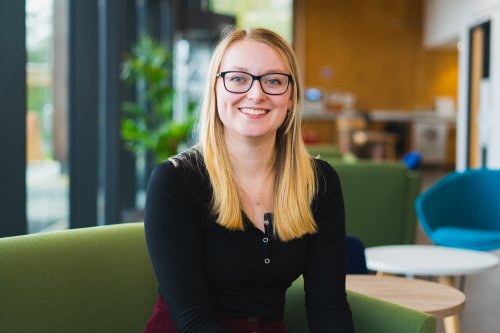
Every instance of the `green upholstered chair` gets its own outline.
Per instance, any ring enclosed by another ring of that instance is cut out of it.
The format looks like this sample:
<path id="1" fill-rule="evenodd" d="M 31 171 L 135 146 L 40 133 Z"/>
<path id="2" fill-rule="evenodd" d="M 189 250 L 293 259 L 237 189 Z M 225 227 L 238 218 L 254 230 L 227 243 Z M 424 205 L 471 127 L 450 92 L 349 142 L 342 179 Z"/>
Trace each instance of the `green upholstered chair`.
<path id="1" fill-rule="evenodd" d="M 307 145 L 307 149 L 310 155 L 314 157 L 318 157 L 323 159 L 328 158 L 342 158 L 342 154 L 339 149 L 338 146 L 331 144 L 309 144 L 311 145 Z"/>
<path id="2" fill-rule="evenodd" d="M 157 284 L 147 252 L 142 223 L 131 223 L 4 238 L 0 238 L 0 332 L 19 333 L 108 333 L 112 332 L 129 333 L 142 332 L 152 312 L 156 297 Z M 395 332 L 434 332 L 435 319 L 428 315 L 357 294 L 348 293 L 358 333 Z M 286 316 L 291 332 L 307 332 L 303 306 L 303 295 L 299 280 L 289 291 Z"/>
<path id="3" fill-rule="evenodd" d="M 346 215 L 346 233 L 360 238 L 366 247 L 396 244 L 414 244 L 417 223 L 414 203 L 420 191 L 421 177 L 420 172 L 409 170 L 403 163 L 393 162 L 376 162 L 365 160 L 360 160 L 353 162 L 347 162 L 341 159 L 331 158 L 325 158 L 338 172 L 343 190 Z"/>

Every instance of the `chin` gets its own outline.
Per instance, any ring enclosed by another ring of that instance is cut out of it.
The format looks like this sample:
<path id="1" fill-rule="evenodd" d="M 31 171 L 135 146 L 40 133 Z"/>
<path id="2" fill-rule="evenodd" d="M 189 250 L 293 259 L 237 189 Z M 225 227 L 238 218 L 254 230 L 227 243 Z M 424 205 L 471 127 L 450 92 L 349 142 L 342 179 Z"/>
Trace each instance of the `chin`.
<path id="1" fill-rule="evenodd" d="M 250 132 L 242 133 L 242 136 L 244 136 L 248 138 L 257 139 L 261 139 L 269 137 L 274 138 L 276 134 L 276 131 L 268 131 L 262 132 L 264 131 L 254 131 Z"/>

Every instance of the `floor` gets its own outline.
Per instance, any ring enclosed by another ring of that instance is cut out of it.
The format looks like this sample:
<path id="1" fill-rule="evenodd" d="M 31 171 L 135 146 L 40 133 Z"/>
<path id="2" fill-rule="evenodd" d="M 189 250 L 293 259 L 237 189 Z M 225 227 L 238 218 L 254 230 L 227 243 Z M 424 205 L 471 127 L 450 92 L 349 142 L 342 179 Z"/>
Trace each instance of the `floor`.
<path id="1" fill-rule="evenodd" d="M 500 333 L 500 265 L 494 269 L 480 274 L 466 276 L 464 292 L 466 296 L 466 303 L 465 308 L 461 316 L 462 328 L 462 333 Z M 448 172 L 447 170 L 436 168 L 424 168 L 423 173 L 422 191 L 423 191 Z M 431 244 L 431 243 L 421 228 L 417 226 L 417 237 L 416 242 L 420 244 Z M 438 323 L 437 333 L 445 333 L 441 319 Z M 492 252 L 500 257 L 500 250 Z"/>

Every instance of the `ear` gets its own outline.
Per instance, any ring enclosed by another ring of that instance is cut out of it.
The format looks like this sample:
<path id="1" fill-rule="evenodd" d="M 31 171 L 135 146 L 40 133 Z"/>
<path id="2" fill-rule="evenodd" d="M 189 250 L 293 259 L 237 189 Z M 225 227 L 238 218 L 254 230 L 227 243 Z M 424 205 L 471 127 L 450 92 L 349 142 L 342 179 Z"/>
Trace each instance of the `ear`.
<path id="1" fill-rule="evenodd" d="M 287 110 L 289 110 L 293 108 L 293 101 L 292 97 L 290 97 L 287 108 Z"/>

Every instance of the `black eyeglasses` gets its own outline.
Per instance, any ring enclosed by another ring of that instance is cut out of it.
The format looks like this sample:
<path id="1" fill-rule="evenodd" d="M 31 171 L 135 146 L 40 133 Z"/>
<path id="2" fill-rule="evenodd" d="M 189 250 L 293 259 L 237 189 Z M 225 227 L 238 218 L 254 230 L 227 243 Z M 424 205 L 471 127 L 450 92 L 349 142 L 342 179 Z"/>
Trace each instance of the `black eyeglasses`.
<path id="1" fill-rule="evenodd" d="M 249 73 L 241 71 L 227 71 L 223 72 L 217 73 L 217 77 L 222 77 L 225 89 L 229 92 L 239 94 L 247 93 L 251 88 L 255 80 L 258 80 L 264 93 L 271 95 L 281 95 L 287 92 L 290 82 L 294 80 L 291 75 L 282 73 L 269 73 L 262 75 L 253 75 Z"/>

